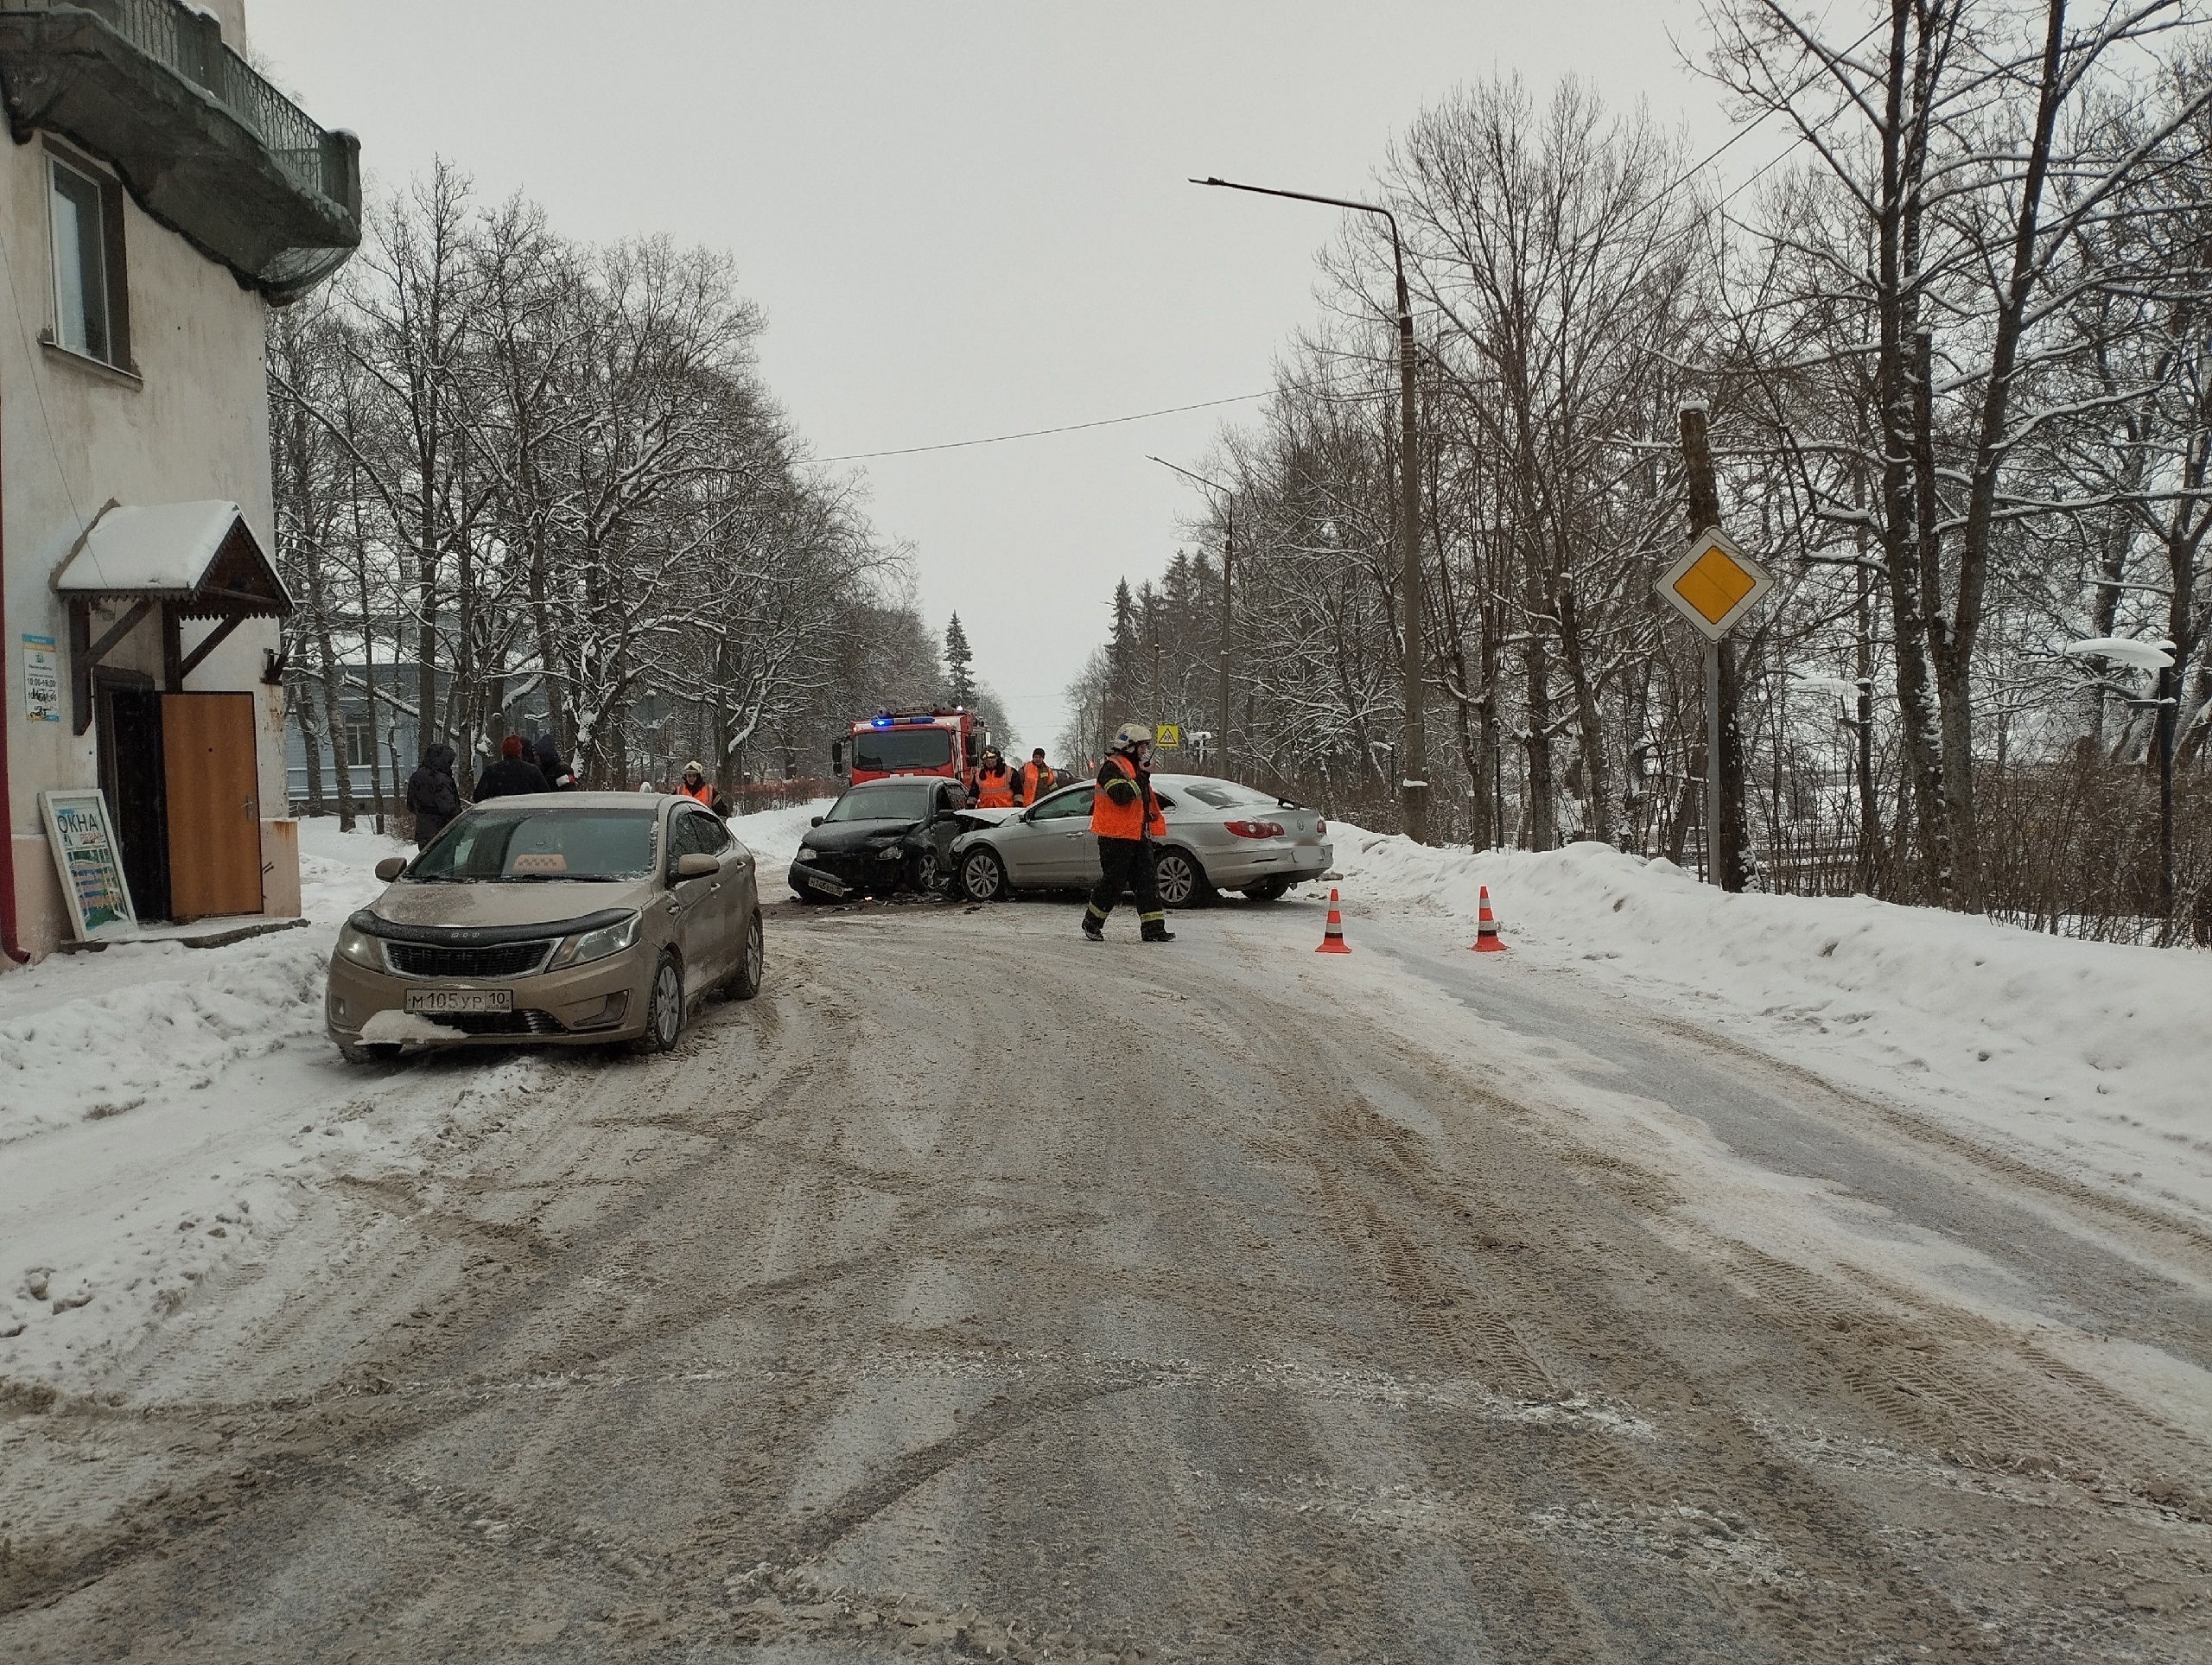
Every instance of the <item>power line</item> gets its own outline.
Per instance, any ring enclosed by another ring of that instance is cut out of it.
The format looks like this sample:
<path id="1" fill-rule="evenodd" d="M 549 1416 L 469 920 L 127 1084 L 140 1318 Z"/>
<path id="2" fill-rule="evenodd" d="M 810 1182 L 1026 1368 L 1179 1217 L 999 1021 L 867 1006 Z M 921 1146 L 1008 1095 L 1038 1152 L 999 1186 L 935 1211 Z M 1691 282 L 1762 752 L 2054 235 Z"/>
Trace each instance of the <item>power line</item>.
<path id="1" fill-rule="evenodd" d="M 1212 408 L 1271 397 L 1277 390 L 1270 390 L 1122 416 L 990 436 L 830 457 L 817 460 L 825 464 L 970 448 L 1138 422 L 1166 416 Z"/>

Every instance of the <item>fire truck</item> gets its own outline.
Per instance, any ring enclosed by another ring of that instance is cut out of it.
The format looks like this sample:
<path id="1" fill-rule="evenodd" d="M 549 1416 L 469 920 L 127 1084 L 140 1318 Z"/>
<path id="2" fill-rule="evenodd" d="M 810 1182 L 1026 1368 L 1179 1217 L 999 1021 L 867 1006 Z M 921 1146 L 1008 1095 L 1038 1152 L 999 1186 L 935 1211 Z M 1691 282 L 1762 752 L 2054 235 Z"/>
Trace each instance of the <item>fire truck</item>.
<path id="1" fill-rule="evenodd" d="M 848 738 L 833 742 L 833 770 L 854 785 L 895 775 L 943 777 L 969 783 L 981 765 L 982 750 L 989 736 L 979 715 L 962 708 L 902 712 L 880 711 L 873 718 L 852 723 Z"/>

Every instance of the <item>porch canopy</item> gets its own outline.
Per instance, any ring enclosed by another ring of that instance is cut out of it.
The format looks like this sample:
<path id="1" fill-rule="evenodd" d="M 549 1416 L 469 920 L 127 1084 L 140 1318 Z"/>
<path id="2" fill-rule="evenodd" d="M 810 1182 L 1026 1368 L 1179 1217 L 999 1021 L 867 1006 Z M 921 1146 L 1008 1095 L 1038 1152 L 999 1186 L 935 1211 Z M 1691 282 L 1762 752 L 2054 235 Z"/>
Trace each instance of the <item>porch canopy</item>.
<path id="1" fill-rule="evenodd" d="M 286 618 L 294 609 L 293 599 L 234 502 L 217 500 L 137 506 L 108 503 L 93 518 L 55 570 L 52 587 L 69 606 L 74 733 L 83 734 L 92 722 L 92 674 L 103 658 L 147 617 L 158 612 L 162 627 L 164 683 L 169 692 L 181 691 L 184 680 L 240 624 L 251 618 Z M 96 640 L 91 636 L 93 605 L 126 606 L 124 614 Z M 188 655 L 182 651 L 181 625 L 186 620 L 216 620 L 216 626 Z"/>

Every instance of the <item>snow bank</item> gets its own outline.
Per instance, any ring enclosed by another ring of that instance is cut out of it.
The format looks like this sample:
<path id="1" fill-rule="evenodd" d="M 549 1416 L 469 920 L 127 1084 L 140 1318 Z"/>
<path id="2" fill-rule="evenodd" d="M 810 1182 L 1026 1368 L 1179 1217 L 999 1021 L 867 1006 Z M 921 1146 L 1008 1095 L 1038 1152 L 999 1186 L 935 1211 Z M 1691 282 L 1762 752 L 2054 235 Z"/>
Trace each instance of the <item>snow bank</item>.
<path id="1" fill-rule="evenodd" d="M 1662 860 L 1643 861 L 1591 842 L 1546 853 L 1434 850 L 1338 823 L 1334 841 L 1348 909 L 1440 921 L 1468 943 L 1485 883 L 1510 949 L 1530 962 L 1574 968 L 1612 982 L 1640 1001 L 1696 1020 L 1729 1015 L 1729 1036 L 1859 1088 L 1889 1094 L 2059 1158 L 2083 1177 L 2161 1191 L 2198 1209 L 2212 1209 L 2212 955 L 2044 937 L 1980 918 L 1868 900 L 1721 893 Z"/>
<path id="2" fill-rule="evenodd" d="M 755 854 L 762 899 L 773 899 L 812 818 L 823 813 L 836 799 L 826 798 L 792 808 L 768 810 L 733 817 L 728 823 L 732 832 Z"/>
<path id="3" fill-rule="evenodd" d="M 365 1079 L 344 1064 L 321 1030 L 326 963 L 337 923 L 381 890 L 373 865 L 405 847 L 372 834 L 340 835 L 334 820 L 302 823 L 302 900 L 310 925 L 209 950 L 170 942 L 115 945 L 99 954 L 64 955 L 0 976 L 0 1382 L 73 1382 L 186 1303 L 194 1285 L 239 1252 L 259 1252 L 296 1209 L 299 1186 L 374 1151 L 385 1161 L 405 1148 L 429 1109 L 382 1084 L 386 1103 L 364 1103 Z"/>

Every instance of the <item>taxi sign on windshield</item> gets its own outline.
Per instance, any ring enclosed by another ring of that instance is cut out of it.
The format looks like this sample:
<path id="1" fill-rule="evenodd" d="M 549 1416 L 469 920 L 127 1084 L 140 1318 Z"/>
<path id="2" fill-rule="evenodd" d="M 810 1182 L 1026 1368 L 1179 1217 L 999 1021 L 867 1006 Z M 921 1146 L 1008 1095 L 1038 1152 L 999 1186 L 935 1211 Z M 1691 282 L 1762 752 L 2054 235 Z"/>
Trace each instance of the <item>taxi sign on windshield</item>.
<path id="1" fill-rule="evenodd" d="M 1656 582 L 1656 592 L 1711 640 L 1721 640 L 1757 605 L 1776 581 L 1767 570 L 1717 528 L 1700 533 L 1683 556 Z"/>

